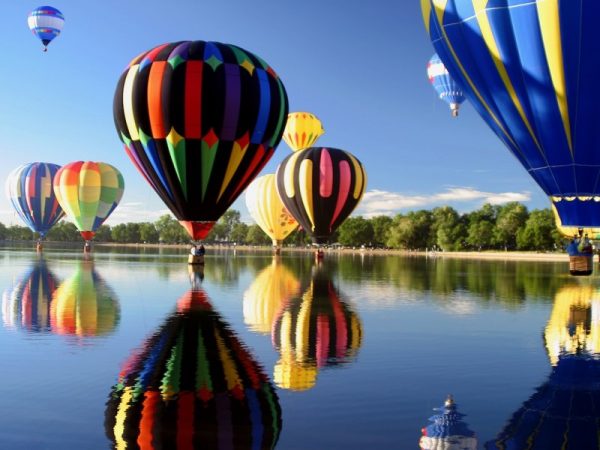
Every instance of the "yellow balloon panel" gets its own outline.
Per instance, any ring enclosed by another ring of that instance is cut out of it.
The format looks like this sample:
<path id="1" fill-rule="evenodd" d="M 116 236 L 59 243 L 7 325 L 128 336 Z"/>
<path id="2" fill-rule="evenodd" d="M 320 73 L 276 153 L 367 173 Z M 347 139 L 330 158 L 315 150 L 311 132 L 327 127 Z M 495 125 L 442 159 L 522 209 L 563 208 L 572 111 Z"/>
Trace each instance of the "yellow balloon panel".
<path id="1" fill-rule="evenodd" d="M 276 185 L 276 179 L 274 174 L 268 174 L 254 180 L 248 187 L 246 193 L 246 204 L 251 216 L 261 228 L 273 241 L 273 245 L 278 245 L 299 225 L 296 221 L 289 213 L 278 195 Z"/>
<path id="2" fill-rule="evenodd" d="M 557 227 L 559 231 L 563 236 L 571 238 L 575 236 L 579 236 L 579 229 L 583 230 L 583 233 L 588 235 L 590 239 L 600 240 L 600 227 L 588 227 L 582 228 L 566 226 L 563 226 L 555 206 L 552 203 L 552 210 L 555 218 L 555 222 Z"/>
<path id="3" fill-rule="evenodd" d="M 324 132 L 321 121 L 313 114 L 306 112 L 294 112 L 289 114 L 283 136 L 284 140 L 293 151 L 301 150 L 313 146 L 316 141 Z"/>

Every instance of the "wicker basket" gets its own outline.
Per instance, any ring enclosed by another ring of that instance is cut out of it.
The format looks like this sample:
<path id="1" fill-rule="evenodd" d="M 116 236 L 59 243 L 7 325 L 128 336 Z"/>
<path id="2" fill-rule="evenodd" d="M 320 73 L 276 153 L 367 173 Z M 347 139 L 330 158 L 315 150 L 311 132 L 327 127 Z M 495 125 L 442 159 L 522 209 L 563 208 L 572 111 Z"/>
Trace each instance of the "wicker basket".
<path id="1" fill-rule="evenodd" d="M 571 275 L 580 276 L 584 276 L 591 275 L 593 270 L 593 254 L 581 256 L 581 255 L 569 257 L 569 266 Z"/>

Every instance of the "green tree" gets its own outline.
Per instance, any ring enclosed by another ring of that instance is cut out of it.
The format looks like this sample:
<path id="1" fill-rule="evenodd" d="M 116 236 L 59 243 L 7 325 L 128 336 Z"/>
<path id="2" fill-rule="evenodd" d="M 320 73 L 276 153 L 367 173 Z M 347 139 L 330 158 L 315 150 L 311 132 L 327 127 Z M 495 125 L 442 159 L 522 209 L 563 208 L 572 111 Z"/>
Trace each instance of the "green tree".
<path id="1" fill-rule="evenodd" d="M 246 238 L 246 242 L 251 245 L 269 245 L 272 243 L 271 240 L 262 230 L 257 224 L 253 224 L 248 227 Z"/>
<path id="2" fill-rule="evenodd" d="M 81 242 L 81 236 L 75 225 L 71 222 L 65 220 L 61 220 L 50 230 L 46 237 L 50 241 L 75 242 Z"/>
<path id="3" fill-rule="evenodd" d="M 94 240 L 98 242 L 112 242 L 111 228 L 110 226 L 103 224 L 96 230 L 96 234 L 95 235 Z"/>
<path id="4" fill-rule="evenodd" d="M 183 227 L 169 214 L 165 214 L 158 219 L 155 223 L 155 227 L 159 234 L 159 238 L 162 242 L 169 243 L 183 243 L 189 241 L 189 236 Z"/>
<path id="5" fill-rule="evenodd" d="M 13 225 L 8 227 L 6 231 L 7 233 L 7 238 L 11 240 L 32 240 L 35 238 L 34 233 L 31 229 L 25 226 L 17 225 Z"/>
<path id="6" fill-rule="evenodd" d="M 488 249 L 492 248 L 494 244 L 494 232 L 495 226 L 492 222 L 485 220 L 479 221 L 472 221 L 468 226 L 466 242 L 469 246 L 477 250 Z"/>
<path id="7" fill-rule="evenodd" d="M 495 240 L 496 244 L 505 249 L 515 249 L 517 245 L 516 237 L 519 229 L 524 227 L 529 215 L 526 207 L 520 203 L 516 202 L 510 202 L 501 207 L 498 213 L 496 224 L 494 241 Z"/>
<path id="8" fill-rule="evenodd" d="M 230 234 L 230 238 L 232 242 L 235 242 L 239 244 L 245 244 L 246 242 L 249 226 L 242 222 L 241 222 L 234 225 Z"/>
<path id="9" fill-rule="evenodd" d="M 424 249 L 432 247 L 435 242 L 432 238 L 433 217 L 431 211 L 422 210 L 411 212 L 405 215 L 397 215 L 390 226 L 388 233 L 387 245 L 394 248 L 415 249 Z"/>
<path id="10" fill-rule="evenodd" d="M 127 242 L 127 228 L 125 224 L 117 224 L 111 228 L 111 237 L 113 241 L 119 243 L 123 243 Z"/>
<path id="11" fill-rule="evenodd" d="M 298 226 L 295 230 L 289 234 L 283 242 L 291 245 L 303 247 L 311 243 L 311 239 L 304 230 L 299 227 Z"/>
<path id="12" fill-rule="evenodd" d="M 373 229 L 373 244 L 376 246 L 382 246 L 386 245 L 387 240 L 388 236 L 393 220 L 391 216 L 379 215 L 381 216 L 376 216 L 369 219 Z"/>
<path id="13" fill-rule="evenodd" d="M 144 243 L 159 243 L 159 233 L 154 224 L 149 222 L 143 222 L 145 223 L 140 223 L 139 228 L 140 240 Z"/>
<path id="14" fill-rule="evenodd" d="M 350 217 L 343 222 L 338 229 L 338 241 L 345 246 L 359 246 L 363 245 L 368 246 L 372 245 L 374 234 L 373 226 L 370 222 L 362 217 Z"/>
<path id="15" fill-rule="evenodd" d="M 6 239 L 8 235 L 8 231 L 5 225 L 1 223 L 0 224 L 0 240 L 4 240 Z"/>
<path id="16" fill-rule="evenodd" d="M 531 212 L 524 226 L 517 231 L 517 248 L 521 250 L 554 250 L 557 246 L 561 244 L 561 237 L 555 225 L 553 214 L 550 209 L 545 209 L 541 210 L 535 210 Z"/>
<path id="17" fill-rule="evenodd" d="M 435 229 L 436 245 L 446 251 L 454 251 L 463 249 L 464 245 L 464 239 L 466 236 L 466 230 L 465 223 L 454 208 L 447 206 L 435 208 L 432 212 L 433 218 L 433 228 Z"/>

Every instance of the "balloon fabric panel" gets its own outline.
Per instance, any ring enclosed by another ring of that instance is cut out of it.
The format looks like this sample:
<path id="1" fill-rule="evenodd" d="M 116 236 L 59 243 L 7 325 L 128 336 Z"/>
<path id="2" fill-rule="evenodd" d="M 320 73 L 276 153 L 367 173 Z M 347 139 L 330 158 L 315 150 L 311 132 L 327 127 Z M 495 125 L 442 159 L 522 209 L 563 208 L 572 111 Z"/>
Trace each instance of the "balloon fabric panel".
<path id="1" fill-rule="evenodd" d="M 40 233 L 42 239 L 53 225 L 62 218 L 63 212 L 52 189 L 53 178 L 59 169 L 58 165 L 47 163 L 31 163 L 16 168 L 8 177 L 6 183 L 6 193 L 18 215 L 31 230 Z"/>
<path id="2" fill-rule="evenodd" d="M 360 162 L 350 154 L 342 150 L 330 148 L 310 148 L 293 153 L 287 157 L 277 169 L 277 187 L 280 197 L 287 209 L 316 243 L 324 243 L 354 209 L 359 202 L 366 188 L 366 175 Z"/>
<path id="3" fill-rule="evenodd" d="M 114 117 L 118 133 L 132 162 L 173 213 L 180 221 L 215 222 L 260 171 L 272 155 L 281 138 L 288 107 L 287 98 L 283 85 L 272 69 L 258 57 L 238 47 L 214 42 L 195 41 L 164 44 L 134 59 L 119 80 L 114 98 Z"/>
<path id="4" fill-rule="evenodd" d="M 600 43 L 596 38 L 597 19 L 600 15 L 600 2 L 566 1 L 548 1 L 474 2 L 470 0 L 449 0 L 445 2 L 422 0 L 422 8 L 426 24 L 435 49 L 451 75 L 463 88 L 467 97 L 485 121 L 506 145 L 553 202 L 565 226 L 600 226 L 600 141 L 597 137 L 597 107 L 600 94 L 596 88 L 596 75 L 600 69 Z"/>
<path id="5" fill-rule="evenodd" d="M 41 6 L 30 12 L 28 19 L 28 25 L 31 31 L 41 40 L 45 47 L 56 37 L 60 34 L 64 24 L 64 17 L 59 10 L 50 6 Z"/>

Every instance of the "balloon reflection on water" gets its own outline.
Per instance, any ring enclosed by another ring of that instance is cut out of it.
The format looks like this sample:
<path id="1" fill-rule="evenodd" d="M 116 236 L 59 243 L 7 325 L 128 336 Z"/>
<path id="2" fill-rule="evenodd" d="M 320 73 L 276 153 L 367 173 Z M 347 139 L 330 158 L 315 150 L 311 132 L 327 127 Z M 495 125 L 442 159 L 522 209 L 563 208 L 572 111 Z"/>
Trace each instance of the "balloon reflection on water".
<path id="1" fill-rule="evenodd" d="M 552 366 L 552 371 L 547 382 L 540 386 L 536 391 L 511 418 L 501 433 L 492 441 L 486 443 L 485 449 L 520 449 L 569 450 L 596 449 L 600 448 L 600 437 L 598 425 L 600 421 L 600 356 L 598 352 L 598 334 L 600 330 L 600 322 L 598 318 L 598 309 L 600 296 L 596 287 L 588 285 L 570 285 L 560 289 L 556 295 L 553 309 L 544 334 L 546 347 Z"/>
<path id="2" fill-rule="evenodd" d="M 464 414 L 457 412 L 457 406 L 452 396 L 448 396 L 443 406 L 433 409 L 439 413 L 429 418 L 430 424 L 425 427 L 421 430 L 422 434 L 419 444 L 421 450 L 477 450 L 477 440 L 474 433 L 463 420 Z"/>
<path id="3" fill-rule="evenodd" d="M 2 298 L 2 314 L 5 327 L 10 328 L 20 327 L 33 332 L 50 331 L 50 307 L 53 295 L 57 287 L 57 279 L 49 269 L 44 259 L 39 259 L 34 262 L 31 267 L 16 284 L 13 288 L 5 291 Z"/>
<path id="4" fill-rule="evenodd" d="M 331 366 L 351 361 L 355 357 L 362 340 L 362 326 L 358 316 L 343 299 L 324 269 L 320 269 L 314 274 L 309 287 L 301 297 L 291 299 L 285 306 L 275 321 L 272 331 L 273 344 L 280 353 L 280 359 L 274 368 L 274 381 L 279 387 L 295 390 L 311 389 L 315 383 L 318 370 L 326 366 Z"/>
<path id="5" fill-rule="evenodd" d="M 274 258 L 271 264 L 262 270 L 251 285 L 244 294 L 243 299 L 243 314 L 245 323 L 249 326 L 251 330 L 259 333 L 270 334 L 272 325 L 277 314 L 292 297 L 299 294 L 300 284 L 297 278 L 291 273 L 289 269 L 282 264 L 280 258 Z"/>
<path id="6" fill-rule="evenodd" d="M 262 369 L 228 326 L 212 308 L 210 301 L 201 289 L 189 291 L 179 299 L 176 313 L 126 361 L 107 403 L 105 424 L 108 437 L 117 448 L 172 449 L 199 448 L 273 449 L 277 441 L 281 428 L 281 411 L 275 391 Z"/>
<path id="7" fill-rule="evenodd" d="M 79 337 L 89 337 L 105 335 L 114 331 L 120 320 L 120 309 L 118 300 L 116 295 L 112 290 L 94 269 L 92 261 L 80 261 L 76 272 L 59 286 L 54 295 L 50 311 L 51 328 L 53 333 L 64 335 L 75 335 Z"/>

